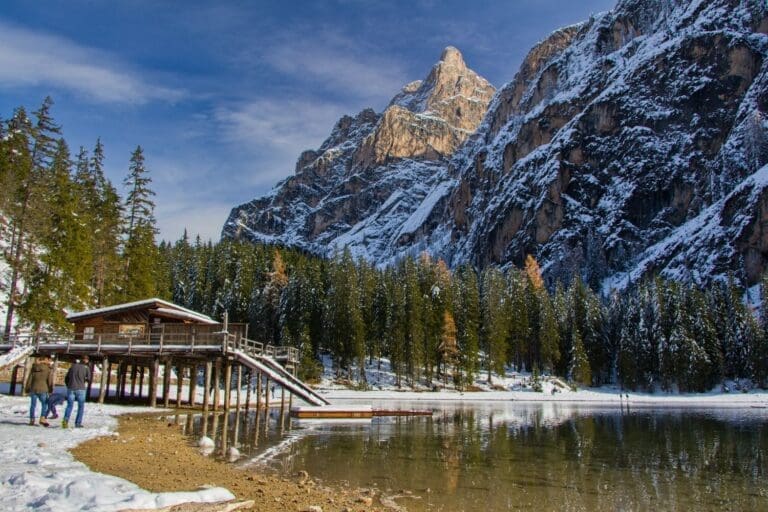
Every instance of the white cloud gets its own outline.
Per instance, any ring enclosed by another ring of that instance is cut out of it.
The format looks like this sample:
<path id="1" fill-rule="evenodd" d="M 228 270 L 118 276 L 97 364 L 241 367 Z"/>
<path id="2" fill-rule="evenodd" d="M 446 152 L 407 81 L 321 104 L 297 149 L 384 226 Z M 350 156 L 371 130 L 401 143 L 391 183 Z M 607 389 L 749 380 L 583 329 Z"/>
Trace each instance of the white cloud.
<path id="1" fill-rule="evenodd" d="M 402 63 L 390 56 L 380 55 L 373 51 L 366 51 L 360 44 L 338 36 L 326 35 L 313 39 L 293 37 L 267 50 L 265 57 L 266 62 L 279 71 L 300 80 L 309 81 L 344 95 L 351 95 L 379 104 L 385 102 L 395 95 L 402 86 L 414 79 L 408 75 Z"/>
<path id="2" fill-rule="evenodd" d="M 82 46 L 61 37 L 25 29 L 0 21 L 0 86 L 10 87 L 31 86 L 53 86 L 72 91 L 94 101 L 108 103 L 130 103 L 139 104 L 154 100 L 175 101 L 183 96 L 181 91 L 148 83 L 136 72 L 115 63 L 115 56 Z"/>
<path id="3" fill-rule="evenodd" d="M 296 157 L 301 150 L 319 146 L 323 139 L 329 135 L 335 121 L 345 113 L 344 106 L 318 101 L 299 99 L 260 99 L 231 106 L 218 108 L 215 112 L 215 119 L 222 124 L 227 140 L 245 144 L 254 149 L 267 147 L 275 150 L 292 152 Z"/>

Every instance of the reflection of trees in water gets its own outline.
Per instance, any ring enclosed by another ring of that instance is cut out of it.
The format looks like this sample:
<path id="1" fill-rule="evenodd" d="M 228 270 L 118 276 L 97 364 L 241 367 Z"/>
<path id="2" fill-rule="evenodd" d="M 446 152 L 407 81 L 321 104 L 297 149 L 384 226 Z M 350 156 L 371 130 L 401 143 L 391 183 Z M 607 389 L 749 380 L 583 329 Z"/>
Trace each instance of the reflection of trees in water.
<path id="1" fill-rule="evenodd" d="M 768 502 L 764 494 L 766 428 L 758 421 L 744 426 L 690 413 L 644 412 L 622 415 L 613 413 L 567 414 L 561 424 L 552 421 L 541 407 L 525 412 L 526 422 L 502 412 L 508 421 L 499 421 L 496 413 L 479 413 L 472 410 L 445 410 L 430 418 L 393 418 L 365 427 L 314 432 L 290 447 L 290 472 L 304 469 L 327 480 L 349 481 L 357 485 L 377 485 L 381 490 L 409 488 L 425 497 L 421 505 L 409 501 L 408 510 L 432 504 L 435 510 L 503 510 L 510 507 L 573 510 L 659 509 L 699 510 L 709 508 L 766 509 Z"/>

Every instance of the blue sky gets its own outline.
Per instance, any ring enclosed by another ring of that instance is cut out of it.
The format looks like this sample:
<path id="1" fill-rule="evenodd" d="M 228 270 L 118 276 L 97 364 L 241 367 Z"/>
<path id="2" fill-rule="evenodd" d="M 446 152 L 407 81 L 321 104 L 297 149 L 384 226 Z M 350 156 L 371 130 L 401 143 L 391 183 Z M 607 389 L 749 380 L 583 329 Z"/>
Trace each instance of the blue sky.
<path id="1" fill-rule="evenodd" d="M 338 0 L 305 2 L 104 0 L 3 0 L 0 10 L 0 116 L 7 118 L 19 104 L 33 111 L 47 94 L 55 100 L 53 113 L 74 153 L 80 145 L 91 149 L 99 136 L 105 145 L 107 174 L 118 185 L 126 173 L 130 154 L 137 145 L 143 146 L 157 196 L 156 214 L 161 238 L 176 240 L 186 227 L 191 233 L 216 240 L 230 208 L 262 194 L 292 172 L 299 152 L 319 146 L 340 116 L 372 107 L 379 112 L 404 84 L 424 77 L 447 44 L 460 48 L 468 65 L 498 87 L 511 80 L 529 48 L 554 30 L 613 7 L 614 0 L 405 1 Z"/>

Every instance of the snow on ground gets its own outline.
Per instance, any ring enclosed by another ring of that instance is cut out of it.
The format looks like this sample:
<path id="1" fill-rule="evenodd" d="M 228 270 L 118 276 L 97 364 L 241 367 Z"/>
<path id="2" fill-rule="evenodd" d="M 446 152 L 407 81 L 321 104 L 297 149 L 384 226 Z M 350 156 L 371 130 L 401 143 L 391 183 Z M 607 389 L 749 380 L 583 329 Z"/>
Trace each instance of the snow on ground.
<path id="1" fill-rule="evenodd" d="M 234 495 L 224 488 L 212 488 L 188 492 L 150 493 L 123 479 L 91 471 L 87 466 L 75 460 L 67 450 L 86 440 L 104 435 L 114 434 L 116 415 L 128 412 L 143 412 L 149 409 L 90 403 L 86 404 L 85 429 L 61 429 L 59 420 L 51 421 L 51 428 L 28 425 L 29 398 L 0 396 L 0 496 L 1 510 L 30 510 L 62 512 L 80 510 L 109 511 L 131 508 L 140 509 L 155 509 L 185 502 L 214 502 L 234 499 Z"/>
<path id="2" fill-rule="evenodd" d="M 475 380 L 472 391 L 457 391 L 450 382 L 446 387 L 441 380 L 435 380 L 432 387 L 421 385 L 412 390 L 403 377 L 400 389 L 396 383 L 396 378 L 387 359 L 382 359 L 380 368 L 377 360 L 365 366 L 367 390 L 350 389 L 348 381 L 335 378 L 330 358 L 323 356 L 324 372 L 321 382 L 316 387 L 323 396 L 332 402 L 336 400 L 353 400 L 438 401 L 455 401 L 476 402 L 499 401 L 540 402 L 587 402 L 595 404 L 618 405 L 625 402 L 633 405 L 666 406 L 679 407 L 684 406 L 707 407 L 768 407 L 768 390 L 749 390 L 745 383 L 727 382 L 724 386 L 707 393 L 672 393 L 660 392 L 652 393 L 630 392 L 612 386 L 573 389 L 561 379 L 543 375 L 540 380 L 541 392 L 533 391 L 531 373 L 508 370 L 505 376 L 493 375 L 492 384 L 487 383 L 487 372 L 482 372 Z"/>

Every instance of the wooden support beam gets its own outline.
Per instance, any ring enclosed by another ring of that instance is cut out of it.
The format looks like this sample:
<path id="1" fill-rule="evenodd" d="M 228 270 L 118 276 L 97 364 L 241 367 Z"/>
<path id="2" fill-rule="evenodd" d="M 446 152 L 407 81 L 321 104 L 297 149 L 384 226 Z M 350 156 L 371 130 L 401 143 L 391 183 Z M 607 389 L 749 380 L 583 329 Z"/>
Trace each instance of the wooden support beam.
<path id="1" fill-rule="evenodd" d="M 231 394 L 231 390 L 232 364 L 227 358 L 224 362 L 224 410 L 228 412 L 230 408 Z"/>
<path id="2" fill-rule="evenodd" d="M 193 365 L 189 367 L 190 371 L 189 388 L 189 396 L 188 403 L 190 407 L 194 407 L 196 403 L 196 392 L 198 373 L 198 366 L 196 362 Z"/>
<path id="3" fill-rule="evenodd" d="M 176 399 L 176 408 L 180 408 L 182 400 L 182 389 L 183 383 L 184 367 L 180 365 L 176 366 L 177 379 L 176 392 L 177 390 Z"/>
<path id="4" fill-rule="evenodd" d="M 27 396 L 28 394 L 26 390 L 28 381 L 31 377 L 31 371 L 34 361 L 32 357 L 27 357 L 25 361 L 24 370 L 22 381 L 22 389 L 21 396 Z"/>
<path id="5" fill-rule="evenodd" d="M 150 407 L 156 407 L 157 403 L 157 389 L 159 369 L 159 358 L 153 358 L 152 366 L 150 370 L 149 381 L 149 403 Z"/>
<path id="6" fill-rule="evenodd" d="M 252 369 L 248 370 L 247 384 L 245 404 L 245 409 L 247 413 L 250 408 L 251 394 L 253 383 L 254 373 Z"/>
<path id="7" fill-rule="evenodd" d="M 15 390 L 18 380 L 18 374 L 22 367 L 21 365 L 15 364 L 12 369 L 10 386 L 9 391 L 9 396 L 15 396 Z"/>
<path id="8" fill-rule="evenodd" d="M 163 389 L 163 393 L 162 397 L 163 401 L 163 406 L 168 409 L 169 405 L 170 391 L 171 367 L 171 363 L 170 360 L 164 363 Z"/>
<path id="9" fill-rule="evenodd" d="M 109 373 L 111 365 L 108 356 L 104 356 L 102 363 L 102 370 L 101 374 L 99 395 L 98 399 L 98 403 L 103 404 L 107 395 L 108 391 L 109 379 Z"/>
<path id="10" fill-rule="evenodd" d="M 140 366 L 138 369 L 139 373 L 138 395 L 139 399 L 143 396 L 143 392 L 144 376 L 145 370 L 144 366 Z"/>
<path id="11" fill-rule="evenodd" d="M 211 381 L 212 367 L 213 365 L 211 361 L 206 361 L 205 365 L 204 374 L 203 407 L 204 417 L 207 418 L 207 414 L 209 407 L 211 385 Z"/>
<path id="12" fill-rule="evenodd" d="M 236 410 L 240 411 L 241 403 L 241 399 L 242 377 L 242 372 L 243 366 L 238 364 L 237 368 L 236 383 Z"/>
<path id="13" fill-rule="evenodd" d="M 256 403 L 257 417 L 261 413 L 262 391 L 262 377 L 261 372 L 257 372 L 256 375 L 257 382 L 256 395 Z"/>
<path id="14" fill-rule="evenodd" d="M 86 397 L 86 401 L 92 401 L 92 395 L 93 379 L 95 366 L 95 362 L 93 360 L 89 360 L 89 372 L 91 377 L 87 384 Z"/>
<path id="15" fill-rule="evenodd" d="M 126 386 L 128 365 L 127 361 L 121 361 L 120 365 L 119 380 L 119 390 L 118 395 L 121 400 L 125 398 L 125 390 Z"/>
<path id="16" fill-rule="evenodd" d="M 285 415 L 285 406 L 286 404 L 285 389 L 282 385 L 281 388 L 281 394 L 280 417 L 280 429 L 282 430 L 284 429 Z"/>
<path id="17" fill-rule="evenodd" d="M 220 404 L 220 388 L 219 384 L 221 376 L 221 358 L 217 358 L 217 359 L 213 368 L 213 376 L 212 380 L 213 392 L 213 410 L 218 411 Z"/>
<path id="18" fill-rule="evenodd" d="M 135 395 L 136 387 L 137 371 L 137 367 L 135 363 L 131 365 L 131 375 L 130 396 L 133 398 Z"/>
<path id="19" fill-rule="evenodd" d="M 269 414 L 270 392 L 270 381 L 268 377 L 265 380 L 265 428 L 268 428 L 269 420 Z"/>

